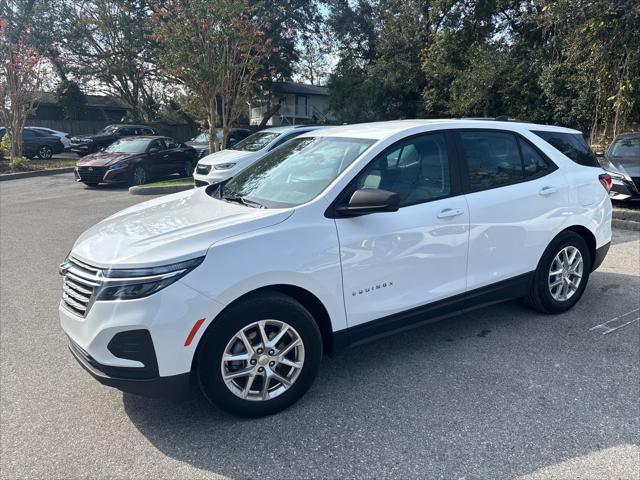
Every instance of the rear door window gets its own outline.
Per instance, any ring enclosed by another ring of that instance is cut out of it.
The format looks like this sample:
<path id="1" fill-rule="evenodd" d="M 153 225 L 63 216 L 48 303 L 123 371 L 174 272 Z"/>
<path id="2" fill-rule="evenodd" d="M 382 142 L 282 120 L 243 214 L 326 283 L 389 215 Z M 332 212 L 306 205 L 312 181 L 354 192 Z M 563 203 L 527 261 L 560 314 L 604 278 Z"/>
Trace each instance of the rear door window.
<path id="1" fill-rule="evenodd" d="M 585 166 L 596 167 L 600 166 L 595 155 L 591 150 L 582 134 L 577 134 L 547 131 L 534 131 L 532 132 L 544 140 L 576 163 Z"/>
<path id="2" fill-rule="evenodd" d="M 469 186 L 472 191 L 477 191 L 504 186 L 536 178 L 552 171 L 553 167 L 536 149 L 513 133 L 493 131 L 460 131 L 460 137 L 464 159 L 467 165 Z"/>

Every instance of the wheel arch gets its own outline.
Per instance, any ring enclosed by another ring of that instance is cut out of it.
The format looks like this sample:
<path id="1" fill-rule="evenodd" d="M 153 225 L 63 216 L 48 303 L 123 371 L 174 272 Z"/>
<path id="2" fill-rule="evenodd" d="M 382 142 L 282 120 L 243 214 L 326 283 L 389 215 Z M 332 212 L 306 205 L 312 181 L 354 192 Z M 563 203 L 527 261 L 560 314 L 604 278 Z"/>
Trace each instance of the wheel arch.
<path id="1" fill-rule="evenodd" d="M 581 236 L 585 241 L 589 249 L 590 259 L 592 266 L 596 256 L 596 238 L 594 234 L 587 228 L 581 225 L 574 225 L 564 229 L 564 230 L 557 235 L 559 235 L 564 232 L 570 231 L 575 233 Z"/>
<path id="2" fill-rule="evenodd" d="M 296 300 L 310 312 L 316 322 L 321 334 L 323 347 L 323 352 L 328 354 L 333 352 L 334 348 L 334 344 L 333 331 L 330 316 L 325 306 L 315 294 L 301 287 L 287 284 L 274 284 L 258 288 L 245 293 L 226 306 L 207 326 L 207 330 L 212 326 L 219 317 L 231 307 L 256 294 L 267 292 L 277 292 L 288 296 Z M 202 342 L 200 341 L 197 346 L 192 359 L 191 366 L 192 374 L 197 368 L 197 361 Z M 201 337 L 202 339 L 206 333 L 206 329 Z"/>

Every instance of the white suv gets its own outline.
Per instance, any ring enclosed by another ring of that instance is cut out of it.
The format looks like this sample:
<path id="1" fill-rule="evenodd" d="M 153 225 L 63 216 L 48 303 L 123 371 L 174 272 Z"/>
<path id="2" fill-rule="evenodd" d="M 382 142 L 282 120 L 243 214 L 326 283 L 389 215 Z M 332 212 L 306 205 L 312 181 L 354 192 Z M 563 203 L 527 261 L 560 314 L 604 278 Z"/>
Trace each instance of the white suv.
<path id="1" fill-rule="evenodd" d="M 311 386 L 323 355 L 389 333 L 511 298 L 521 298 L 541 312 L 560 313 L 572 307 L 584 292 L 590 273 L 604 260 L 611 238 L 610 177 L 600 168 L 578 164 L 540 137 L 548 131 L 583 143 L 578 131 L 534 124 L 486 121 L 436 120 L 387 122 L 338 127 L 304 134 L 264 157 L 224 185 L 196 189 L 137 204 L 102 221 L 82 234 L 59 269 L 64 276 L 64 291 L 59 313 L 74 356 L 99 382 L 138 394 L 174 396 L 195 384 L 213 404 L 240 416 L 271 414 L 292 404 Z"/>
<path id="2" fill-rule="evenodd" d="M 197 164 L 193 175 L 195 187 L 197 187 L 220 183 L 232 177 L 258 160 L 271 151 L 290 140 L 302 134 L 326 127 L 320 126 L 298 125 L 300 126 L 288 126 L 274 127 L 259 131 L 251 135 L 227 149 L 212 153 L 202 158 Z"/>

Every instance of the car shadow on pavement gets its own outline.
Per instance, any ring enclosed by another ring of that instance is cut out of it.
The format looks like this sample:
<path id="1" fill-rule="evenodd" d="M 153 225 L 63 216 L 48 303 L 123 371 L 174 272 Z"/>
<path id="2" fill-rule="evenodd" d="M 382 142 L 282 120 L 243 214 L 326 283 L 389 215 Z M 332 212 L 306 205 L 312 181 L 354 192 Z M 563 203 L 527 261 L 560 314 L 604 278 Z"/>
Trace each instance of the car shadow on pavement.
<path id="1" fill-rule="evenodd" d="M 124 409 L 135 426 L 159 450 L 170 457 L 220 475 L 247 478 L 384 478 L 512 478 L 618 445 L 639 443 L 637 381 L 639 372 L 638 321 L 608 336 L 590 328 L 637 307 L 638 276 L 595 272 L 582 300 L 569 313 L 553 316 L 541 315 L 514 301 L 490 307 L 369 343 L 324 359 L 318 378 L 308 393 L 294 406 L 274 416 L 250 420 L 233 418 L 212 408 L 200 397 L 178 404 L 123 394 Z"/>

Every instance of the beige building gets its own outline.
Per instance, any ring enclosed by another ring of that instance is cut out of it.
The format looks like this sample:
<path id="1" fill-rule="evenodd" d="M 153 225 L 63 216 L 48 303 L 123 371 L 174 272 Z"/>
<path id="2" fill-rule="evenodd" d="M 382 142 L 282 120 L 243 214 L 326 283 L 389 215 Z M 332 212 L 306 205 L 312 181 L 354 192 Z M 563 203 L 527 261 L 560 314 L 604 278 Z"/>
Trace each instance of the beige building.
<path id="1" fill-rule="evenodd" d="M 335 116 L 329 111 L 328 92 L 327 87 L 289 82 L 278 82 L 273 84 L 272 91 L 272 105 L 280 104 L 280 109 L 266 122 L 269 126 L 292 125 L 314 123 L 325 123 L 335 121 Z M 257 101 L 250 107 L 250 125 L 259 125 L 268 107 L 267 103 Z"/>

